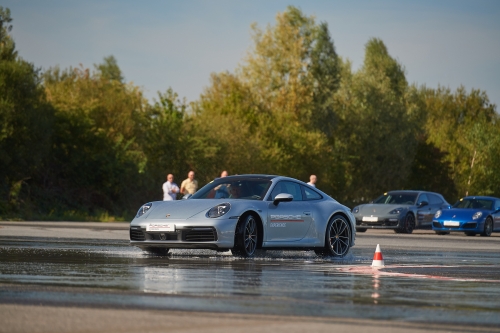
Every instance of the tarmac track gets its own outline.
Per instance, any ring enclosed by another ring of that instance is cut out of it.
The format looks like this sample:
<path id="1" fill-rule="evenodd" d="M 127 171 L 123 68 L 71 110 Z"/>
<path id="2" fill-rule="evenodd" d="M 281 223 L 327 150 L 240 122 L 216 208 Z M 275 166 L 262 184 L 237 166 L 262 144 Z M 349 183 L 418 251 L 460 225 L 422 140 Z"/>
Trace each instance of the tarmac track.
<path id="1" fill-rule="evenodd" d="M 229 254 L 206 250 L 174 250 L 168 257 L 151 257 L 128 245 L 128 223 L 0 222 L 0 332 L 70 332 L 200 331 L 246 331 L 250 328 L 260 331 L 326 331 L 332 329 L 349 332 L 493 331 L 500 331 L 500 233 L 488 238 L 457 235 L 438 236 L 430 231 L 418 231 L 411 235 L 400 235 L 387 231 L 372 230 L 358 234 L 355 246 L 348 257 L 338 260 L 317 258 L 312 251 L 266 251 L 251 259 L 235 258 Z M 380 269 L 370 268 L 376 244 L 381 246 L 386 266 Z"/>

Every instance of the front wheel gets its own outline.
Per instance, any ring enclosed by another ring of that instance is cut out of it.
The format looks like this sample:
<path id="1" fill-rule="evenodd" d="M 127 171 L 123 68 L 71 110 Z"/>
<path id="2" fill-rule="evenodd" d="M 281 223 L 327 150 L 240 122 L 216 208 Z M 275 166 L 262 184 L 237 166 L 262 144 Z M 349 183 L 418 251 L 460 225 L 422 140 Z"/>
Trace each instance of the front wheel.
<path id="1" fill-rule="evenodd" d="M 351 230 L 348 222 L 343 216 L 337 215 L 332 218 L 328 224 L 326 231 L 325 240 L 325 245 L 323 249 L 319 249 L 315 250 L 316 254 L 321 255 L 326 255 L 336 257 L 344 257 L 348 252 L 351 246 Z"/>
<path id="2" fill-rule="evenodd" d="M 235 245 L 231 252 L 235 255 L 239 255 L 245 257 L 250 257 L 254 255 L 257 247 L 258 241 L 258 228 L 257 221 L 254 216 L 250 214 L 243 219 L 239 221 L 236 227 L 235 234 Z"/>
<path id="3" fill-rule="evenodd" d="M 403 226 L 398 229 L 395 230 L 397 234 L 398 233 L 402 233 L 411 234 L 413 231 L 415 227 L 415 218 L 412 213 L 408 213 L 405 218 L 403 224 Z"/>
<path id="4" fill-rule="evenodd" d="M 487 218 L 484 224 L 484 228 L 483 231 L 480 235 L 481 236 L 489 237 L 491 235 L 493 227 L 493 220 L 492 222 L 491 218 Z"/>

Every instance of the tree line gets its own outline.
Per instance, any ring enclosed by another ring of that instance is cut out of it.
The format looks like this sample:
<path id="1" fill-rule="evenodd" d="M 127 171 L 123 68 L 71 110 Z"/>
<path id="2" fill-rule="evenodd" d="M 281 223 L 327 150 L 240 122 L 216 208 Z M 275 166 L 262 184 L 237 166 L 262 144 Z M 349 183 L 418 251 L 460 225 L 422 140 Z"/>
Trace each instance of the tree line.
<path id="1" fill-rule="evenodd" d="M 318 187 L 346 205 L 369 201 L 383 192 L 395 189 L 419 189 L 441 192 L 450 203 L 467 194 L 500 196 L 500 120 L 485 91 L 460 87 L 455 92 L 445 87 L 431 88 L 408 83 L 404 66 L 391 56 L 382 39 L 372 38 L 366 43 L 364 62 L 359 69 L 353 70 L 351 62 L 337 54 L 327 25 L 291 6 L 277 15 L 275 24 L 264 29 L 252 25 L 253 47 L 233 72 L 214 73 L 199 99 L 189 103 L 170 88 L 151 101 L 144 97 L 141 88 L 126 82 L 115 58 L 111 55 L 93 67 L 50 68 L 43 72 L 18 54 L 11 36 L 12 19 L 8 8 L 0 8 L 0 218 L 129 220 L 143 202 L 162 199 L 161 187 L 167 173 L 173 173 L 179 182 L 193 169 L 201 186 L 216 177 L 222 169 L 231 174 L 259 173 L 285 175 L 306 181 L 311 173 L 318 176 Z"/>

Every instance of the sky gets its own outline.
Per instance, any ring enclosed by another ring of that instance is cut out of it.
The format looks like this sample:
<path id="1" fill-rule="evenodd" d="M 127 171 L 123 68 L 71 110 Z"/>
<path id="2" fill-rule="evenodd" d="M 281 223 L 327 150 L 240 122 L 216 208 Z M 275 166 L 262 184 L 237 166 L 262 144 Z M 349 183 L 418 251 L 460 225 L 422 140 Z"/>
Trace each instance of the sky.
<path id="1" fill-rule="evenodd" d="M 492 104 L 500 105 L 500 1 L 496 0 L 357 0 L 353 1 L 327 0 L 292 1 L 278 0 L 187 0 L 183 1 L 157 0 L 134 1 L 122 0 L 75 1 L 61 0 L 3 0 L 1 6 L 9 8 L 13 19 L 12 35 L 20 56 L 43 70 L 58 66 L 63 69 L 82 65 L 87 68 L 103 62 L 103 58 L 111 55 L 115 57 L 126 81 L 141 87 L 149 100 L 157 99 L 158 93 L 171 88 L 189 102 L 197 99 L 210 82 L 210 73 L 232 72 L 243 62 L 246 54 L 252 50 L 251 24 L 255 23 L 261 28 L 275 24 L 276 14 L 285 10 L 290 5 L 300 8 L 305 15 L 314 16 L 317 22 L 327 22 L 338 56 L 351 61 L 354 70 L 359 69 L 363 62 L 365 45 L 371 37 L 380 38 L 388 48 L 390 54 L 405 67 L 408 82 L 433 88 L 441 86 L 454 90 L 463 85 L 467 90 L 478 89 L 486 92 Z"/>

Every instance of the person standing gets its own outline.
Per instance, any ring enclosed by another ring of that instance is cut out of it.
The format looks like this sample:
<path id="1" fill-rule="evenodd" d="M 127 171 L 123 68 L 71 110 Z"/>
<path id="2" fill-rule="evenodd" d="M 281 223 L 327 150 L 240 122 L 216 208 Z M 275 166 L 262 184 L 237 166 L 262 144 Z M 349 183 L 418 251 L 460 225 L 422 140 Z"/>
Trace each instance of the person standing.
<path id="1" fill-rule="evenodd" d="M 229 197 L 229 193 L 228 184 L 222 184 L 214 188 L 214 189 L 216 192 L 214 197 L 217 198 L 227 198 Z M 228 176 L 228 172 L 225 170 L 221 172 L 220 178 L 224 178 Z"/>
<path id="2" fill-rule="evenodd" d="M 310 175 L 310 181 L 306 184 L 309 184 L 311 186 L 316 187 L 316 184 L 315 186 L 317 179 L 316 175 Z"/>
<path id="3" fill-rule="evenodd" d="M 195 173 L 191 170 L 188 174 L 188 178 L 184 180 L 181 184 L 180 192 L 184 195 L 189 194 L 193 194 L 197 191 L 198 187 L 198 181 L 194 179 Z"/>
<path id="4" fill-rule="evenodd" d="M 167 180 L 163 185 L 162 187 L 164 195 L 163 197 L 163 201 L 167 201 L 176 200 L 177 193 L 179 192 L 179 188 L 175 182 L 174 184 L 174 178 L 173 174 L 168 174 L 167 176 Z"/>

